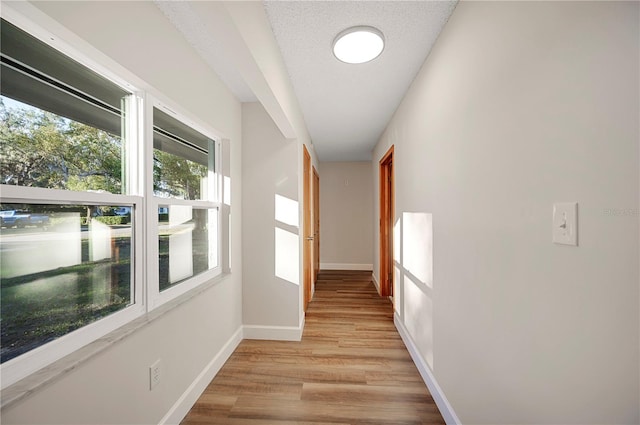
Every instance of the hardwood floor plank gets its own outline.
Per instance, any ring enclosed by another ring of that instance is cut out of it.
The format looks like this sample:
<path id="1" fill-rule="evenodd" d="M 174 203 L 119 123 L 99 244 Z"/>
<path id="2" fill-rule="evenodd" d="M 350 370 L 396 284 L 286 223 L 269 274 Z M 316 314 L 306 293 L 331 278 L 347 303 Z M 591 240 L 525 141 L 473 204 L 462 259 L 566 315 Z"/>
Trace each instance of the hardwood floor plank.
<path id="1" fill-rule="evenodd" d="M 182 422 L 186 425 L 213 424 L 238 425 L 377 425 L 405 425 L 444 424 L 443 420 L 395 328 L 391 302 L 379 296 L 371 280 L 371 272 L 345 271 L 321 271 L 314 296 L 307 311 L 302 342 L 243 340 Z"/>
<path id="2" fill-rule="evenodd" d="M 296 382 L 324 382 L 340 384 L 341 383 L 358 383 L 362 384 L 366 383 L 366 371 L 362 370 L 348 369 L 338 370 L 334 368 L 328 368 L 324 365 L 317 366 L 303 365 L 290 365 L 284 366 L 280 365 L 279 367 L 275 366 L 265 366 L 252 369 L 252 374 L 256 376 L 261 376 L 277 377 L 292 380 Z"/>
<path id="3" fill-rule="evenodd" d="M 386 404 L 424 403 L 425 405 L 431 405 L 431 410 L 436 409 L 434 403 L 433 399 L 426 389 L 422 386 L 403 386 L 390 391 L 388 387 L 377 385 L 363 385 L 343 384 L 339 385 L 320 383 L 305 383 L 303 386 L 301 400 L 335 402 L 339 403 L 348 400 L 348 404 L 365 404 L 369 403 Z"/>
<path id="4" fill-rule="evenodd" d="M 371 423 L 390 424 L 420 424 L 424 422 L 443 423 L 440 414 L 427 411 L 429 406 L 414 406 L 412 409 L 408 403 L 396 403 L 392 406 L 379 404 L 359 405 L 354 405 L 346 401 L 338 403 L 330 403 L 323 401 L 307 401 L 303 400 L 294 402 L 286 400 L 276 403 L 266 398 L 245 398 L 241 397 L 233 408 L 229 416 L 234 418 L 257 419 L 313 421 L 328 422 L 335 421 L 353 424 Z"/>

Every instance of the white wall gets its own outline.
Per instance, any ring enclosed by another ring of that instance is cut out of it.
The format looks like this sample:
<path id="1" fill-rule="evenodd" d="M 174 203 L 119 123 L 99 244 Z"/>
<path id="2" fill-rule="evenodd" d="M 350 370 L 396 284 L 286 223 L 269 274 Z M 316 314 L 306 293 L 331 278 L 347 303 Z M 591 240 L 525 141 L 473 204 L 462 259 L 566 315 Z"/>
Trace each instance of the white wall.
<path id="1" fill-rule="evenodd" d="M 252 61 L 256 63 L 261 75 L 257 78 L 252 67 L 248 81 L 273 123 L 258 118 L 267 127 L 274 140 L 280 140 L 284 143 L 294 144 L 297 150 L 296 157 L 287 156 L 286 160 L 297 160 L 297 168 L 295 176 L 291 174 L 290 163 L 274 165 L 266 174 L 266 180 L 257 181 L 246 186 L 249 193 L 258 193 L 265 184 L 271 189 L 272 184 L 278 185 L 282 182 L 269 180 L 273 175 L 282 172 L 278 168 L 286 169 L 287 178 L 295 178 L 297 185 L 297 197 L 290 198 L 297 201 L 303 199 L 303 145 L 311 155 L 312 164 L 317 168 L 318 161 L 295 94 L 289 79 L 283 59 L 264 10 L 263 2 L 257 1 L 246 2 L 224 2 L 225 8 L 232 19 L 235 27 L 240 33 L 244 43 L 251 52 Z M 245 318 L 249 326 L 245 328 L 245 336 L 293 339 L 298 339 L 302 331 L 300 324 L 304 320 L 302 284 L 298 291 L 298 307 L 296 329 L 279 329 L 273 328 L 274 323 L 282 323 L 282 316 L 290 313 L 268 311 L 265 306 L 253 306 L 253 302 L 245 301 L 244 308 L 263 312 L 256 315 L 247 312 Z M 273 266 L 267 258 L 271 257 L 271 250 L 261 253 L 266 257 L 259 260 L 255 267 L 251 265 L 251 274 L 269 276 L 274 272 Z M 303 281 L 303 239 L 298 237 L 299 247 L 298 263 L 299 283 Z M 298 201 L 300 226 L 302 226 L 303 203 Z M 260 317 L 265 318 L 265 324 L 259 326 L 255 322 Z M 245 289 L 245 298 L 253 297 L 252 290 Z M 272 123 L 280 130 L 280 136 L 272 131 Z M 268 163 L 270 152 L 265 152 L 265 159 Z M 263 114 L 249 108 L 256 113 L 255 118 Z M 271 204 L 259 204 L 267 208 Z M 273 145 L 279 148 L 281 144 L 277 143 Z M 270 229 L 272 223 L 267 221 Z M 258 84 L 258 79 L 264 83 Z M 288 304 L 286 311 L 290 308 Z"/>
<path id="2" fill-rule="evenodd" d="M 371 270 L 373 262 L 373 187 L 371 179 L 372 167 L 371 162 L 320 162 L 320 172 L 322 176 L 320 191 L 320 215 L 321 219 L 320 232 L 320 260 L 322 269 L 352 269 Z"/>
<path id="3" fill-rule="evenodd" d="M 300 320 L 300 262 L 299 247 L 302 222 L 299 216 L 298 175 L 298 144 L 293 140 L 286 140 L 260 103 L 244 103 L 242 107 L 243 119 L 243 151 L 242 155 L 243 171 L 243 257 L 247 259 L 243 272 L 243 322 L 250 328 L 267 326 L 273 331 L 286 335 L 290 334 L 288 327 L 298 327 Z"/>
<path id="4" fill-rule="evenodd" d="M 42 2 L 37 6 L 72 31 L 160 91 L 182 108 L 223 133 L 229 139 L 230 159 L 232 233 L 231 237 L 233 273 L 217 284 L 130 335 L 21 401 L 2 410 L 2 423 L 129 424 L 145 424 L 158 423 L 206 366 L 241 327 L 242 266 L 241 251 L 241 105 L 169 23 L 152 2 Z M 148 388 L 148 366 L 159 358 L 163 361 L 163 379 L 151 393 Z M 61 30 L 51 23 L 50 30 Z"/>
<path id="5" fill-rule="evenodd" d="M 397 257 L 395 309 L 402 329 L 408 332 L 423 364 L 430 369 L 463 424 L 529 423 L 639 423 L 639 325 L 639 212 L 639 4 L 635 2 L 460 2 L 374 151 L 374 163 L 395 144 Z M 554 245 L 551 240 L 552 204 L 563 201 L 579 202 L 579 247 Z M 378 169 L 373 167 L 374 194 L 378 194 Z"/>

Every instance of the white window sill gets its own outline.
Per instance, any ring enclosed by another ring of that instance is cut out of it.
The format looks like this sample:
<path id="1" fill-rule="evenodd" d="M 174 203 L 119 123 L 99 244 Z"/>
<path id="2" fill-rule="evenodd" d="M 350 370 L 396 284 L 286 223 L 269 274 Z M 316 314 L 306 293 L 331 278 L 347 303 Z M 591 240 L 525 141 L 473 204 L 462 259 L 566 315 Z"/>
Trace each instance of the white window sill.
<path id="1" fill-rule="evenodd" d="M 105 349 L 124 339 L 143 327 L 184 303 L 197 296 L 228 277 L 231 273 L 222 273 L 209 281 L 165 303 L 157 308 L 100 338 L 84 347 L 43 368 L 2 390 L 0 394 L 0 409 L 4 409 L 38 391 L 44 387 L 52 383 L 101 352 Z"/>

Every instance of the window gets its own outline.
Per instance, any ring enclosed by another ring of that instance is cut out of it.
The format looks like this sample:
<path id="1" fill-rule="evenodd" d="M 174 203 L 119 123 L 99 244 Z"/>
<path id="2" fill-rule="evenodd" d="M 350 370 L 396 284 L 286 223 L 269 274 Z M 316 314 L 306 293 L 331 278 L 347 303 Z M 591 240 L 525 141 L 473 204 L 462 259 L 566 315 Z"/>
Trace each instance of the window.
<path id="1" fill-rule="evenodd" d="M 218 266 L 217 249 L 215 230 L 217 226 L 217 209 L 196 208 L 186 205 L 160 206 L 158 215 L 159 219 L 158 237 L 159 251 L 159 290 L 163 291 L 193 276 L 205 272 Z"/>
<path id="2" fill-rule="evenodd" d="M 123 206 L 108 206 L 52 204 L 15 204 L 3 203 L 0 218 L 2 237 L 0 244 L 1 279 L 0 298 L 2 346 L 0 352 L 2 363 L 99 319 L 130 306 L 134 299 L 132 272 L 132 223 L 129 215 L 108 215 Z"/>
<path id="3" fill-rule="evenodd" d="M 127 153 L 136 142 L 126 129 L 135 124 L 132 119 L 136 101 L 134 94 L 61 53 L 3 19 L 1 23 L 0 116 L 0 182 L 2 186 L 0 205 L 0 297 L 2 384 L 6 386 L 48 363 L 59 358 L 141 314 L 141 270 L 134 264 L 139 218 L 142 202 L 127 186 L 128 176 Z M 129 208 L 130 214 L 117 214 L 123 208 Z"/>
<path id="4" fill-rule="evenodd" d="M 153 108 L 153 144 L 154 196 L 190 200 L 208 200 L 216 195 L 209 192 L 208 178 L 210 173 L 215 173 L 215 155 L 214 142 L 202 134 L 159 110 L 158 108 Z"/>
<path id="5" fill-rule="evenodd" d="M 94 71 L 90 61 L 73 59 L 2 18 L 1 22 L 0 119 L 0 322 L 1 333 L 0 356 L 3 388 L 204 282 L 220 273 L 219 143 L 210 129 L 175 113 L 154 100 L 151 93 L 135 92 L 127 82 Z"/>
<path id="6" fill-rule="evenodd" d="M 33 106 L 2 95 L 0 99 L 0 119 L 2 123 L 0 130 L 0 148 L 3 154 L 0 164 L 0 178 L 3 184 L 80 191 L 90 190 L 122 193 L 122 139 L 120 134 L 112 133 L 103 130 Z M 11 84 L 4 81 L 4 68 L 2 85 Z"/>
<path id="7" fill-rule="evenodd" d="M 4 20 L 1 26 L 1 83 L 2 103 L 0 111 L 2 121 L 1 148 L 3 153 L 0 174 L 2 184 L 70 190 L 99 190 L 114 193 L 125 193 L 123 185 L 123 127 L 126 105 L 131 93 L 60 53 Z"/>
<path id="8" fill-rule="evenodd" d="M 218 198 L 219 188 L 218 168 L 217 163 L 219 144 L 191 126 L 154 107 L 153 112 L 153 191 L 155 208 L 158 212 L 157 217 L 157 237 L 156 241 L 158 251 L 155 264 L 148 267 L 157 269 L 158 275 L 158 286 L 151 294 L 154 303 L 160 304 L 173 296 L 172 292 L 182 292 L 191 288 L 189 284 L 182 286 L 185 281 L 200 275 L 214 275 L 219 273 L 218 236 L 220 203 Z"/>

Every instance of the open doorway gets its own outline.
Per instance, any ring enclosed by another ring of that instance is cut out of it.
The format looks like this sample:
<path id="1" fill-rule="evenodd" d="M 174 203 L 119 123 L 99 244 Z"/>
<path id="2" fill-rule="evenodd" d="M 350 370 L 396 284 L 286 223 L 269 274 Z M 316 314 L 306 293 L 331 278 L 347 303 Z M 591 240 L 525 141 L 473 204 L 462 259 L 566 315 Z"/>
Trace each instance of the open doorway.
<path id="1" fill-rule="evenodd" d="M 381 296 L 393 296 L 393 280 L 394 276 L 393 257 L 393 233 L 395 210 L 394 178 L 393 167 L 394 145 L 390 148 L 380 161 L 380 167 L 379 171 L 380 179 L 380 290 Z"/>

